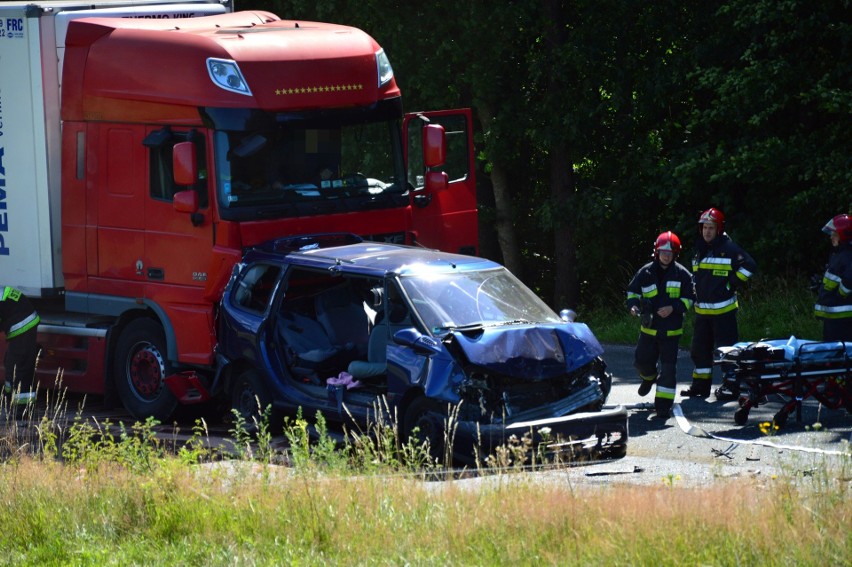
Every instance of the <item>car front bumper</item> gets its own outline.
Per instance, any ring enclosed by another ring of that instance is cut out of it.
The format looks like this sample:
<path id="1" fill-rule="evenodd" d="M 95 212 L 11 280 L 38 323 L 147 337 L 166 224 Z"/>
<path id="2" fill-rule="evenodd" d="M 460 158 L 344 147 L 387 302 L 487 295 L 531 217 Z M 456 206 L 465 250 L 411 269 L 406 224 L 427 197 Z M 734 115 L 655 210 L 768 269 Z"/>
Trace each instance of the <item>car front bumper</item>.
<path id="1" fill-rule="evenodd" d="M 539 453 L 544 449 L 544 454 L 567 453 L 579 459 L 595 459 L 618 458 L 625 456 L 628 438 L 628 411 L 623 405 L 592 412 L 580 412 L 558 417 L 493 424 L 486 424 L 464 421 L 458 422 L 453 433 L 454 453 L 465 461 L 465 456 L 475 455 L 486 456 L 492 454 L 497 448 L 523 442 L 524 438 L 528 438 Z"/>

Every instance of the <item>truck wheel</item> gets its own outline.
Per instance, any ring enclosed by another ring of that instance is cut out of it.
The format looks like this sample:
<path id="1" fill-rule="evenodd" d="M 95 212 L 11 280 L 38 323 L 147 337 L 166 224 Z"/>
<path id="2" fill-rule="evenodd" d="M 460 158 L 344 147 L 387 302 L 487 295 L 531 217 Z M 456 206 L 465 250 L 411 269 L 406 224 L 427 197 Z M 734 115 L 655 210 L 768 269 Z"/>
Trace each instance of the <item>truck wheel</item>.
<path id="1" fill-rule="evenodd" d="M 264 411 L 272 404 L 272 398 L 259 373 L 255 370 L 249 370 L 242 373 L 233 384 L 231 390 L 231 408 L 244 420 L 246 429 L 250 432 L 255 432 L 262 419 Z"/>
<path id="2" fill-rule="evenodd" d="M 403 422 L 403 442 L 413 441 L 419 446 L 428 440 L 429 446 L 429 455 L 434 459 L 441 460 L 444 456 L 444 423 L 446 418 L 437 403 L 425 397 L 421 396 L 413 400 L 406 410 Z"/>
<path id="3" fill-rule="evenodd" d="M 172 372 L 166 356 L 165 339 L 161 326 L 152 319 L 141 318 L 132 321 L 122 330 L 117 342 L 114 364 L 114 377 L 116 389 L 126 409 L 137 419 L 146 419 L 150 416 L 162 423 L 170 418 L 178 404 L 178 400 L 167 387 L 164 380 Z"/>

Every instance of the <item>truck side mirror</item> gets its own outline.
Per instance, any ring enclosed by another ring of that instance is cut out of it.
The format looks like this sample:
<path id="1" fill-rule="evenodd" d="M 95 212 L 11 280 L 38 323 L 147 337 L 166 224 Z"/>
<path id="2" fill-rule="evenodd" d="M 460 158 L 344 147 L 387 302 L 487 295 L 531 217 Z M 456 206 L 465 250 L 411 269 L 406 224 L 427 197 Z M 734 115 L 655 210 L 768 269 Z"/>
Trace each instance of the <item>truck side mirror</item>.
<path id="1" fill-rule="evenodd" d="M 175 184 L 179 186 L 190 186 L 196 183 L 198 176 L 197 158 L 195 145 L 190 141 L 176 143 L 173 148 L 173 175 Z"/>
<path id="2" fill-rule="evenodd" d="M 445 130 L 443 126 L 436 124 L 428 124 L 423 127 L 422 134 L 422 140 L 424 164 L 428 168 L 437 167 L 443 165 L 446 159 L 446 139 Z"/>
<path id="3" fill-rule="evenodd" d="M 427 193 L 430 193 L 444 190 L 449 186 L 448 175 L 446 172 L 430 171 L 425 174 L 425 189 Z"/>
<path id="4" fill-rule="evenodd" d="M 188 213 L 192 214 L 197 212 L 199 208 L 199 202 L 198 193 L 194 190 L 190 189 L 176 192 L 173 197 L 173 204 L 174 208 L 177 212 Z"/>

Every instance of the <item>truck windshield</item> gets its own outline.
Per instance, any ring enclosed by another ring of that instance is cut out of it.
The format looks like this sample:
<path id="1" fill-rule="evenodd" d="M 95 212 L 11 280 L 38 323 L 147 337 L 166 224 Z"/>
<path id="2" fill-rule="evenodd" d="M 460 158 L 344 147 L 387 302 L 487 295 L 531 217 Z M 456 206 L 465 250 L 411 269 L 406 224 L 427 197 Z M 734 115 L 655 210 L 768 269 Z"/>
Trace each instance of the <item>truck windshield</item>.
<path id="1" fill-rule="evenodd" d="M 303 216 L 403 206 L 408 203 L 398 121 L 394 120 L 333 125 L 303 121 L 278 123 L 271 129 L 248 131 L 217 131 L 215 139 L 218 202 L 224 219 L 241 220 Z"/>

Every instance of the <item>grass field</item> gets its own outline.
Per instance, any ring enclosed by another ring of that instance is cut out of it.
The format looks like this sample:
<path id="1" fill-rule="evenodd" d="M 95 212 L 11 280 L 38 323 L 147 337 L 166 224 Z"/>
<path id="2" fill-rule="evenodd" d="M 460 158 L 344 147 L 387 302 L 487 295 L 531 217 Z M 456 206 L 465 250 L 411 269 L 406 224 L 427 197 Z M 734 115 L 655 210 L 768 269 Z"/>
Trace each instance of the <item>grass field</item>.
<path id="1" fill-rule="evenodd" d="M 111 462 L 88 465 L 23 458 L 6 461 L 0 491 L 3 565 L 717 565 L 847 565 L 852 553 L 852 504 L 849 493 L 850 470 L 826 472 L 805 479 L 780 477 L 767 481 L 725 482 L 699 489 L 678 487 L 676 479 L 662 479 L 658 487 L 613 485 L 601 489 L 537 481 L 536 475 L 502 474 L 472 491 L 451 483 L 429 483 L 411 475 L 376 473 L 358 476 L 314 469 L 294 469 L 242 460 L 222 465 L 190 465 L 174 459 L 154 460 L 141 470 Z"/>

